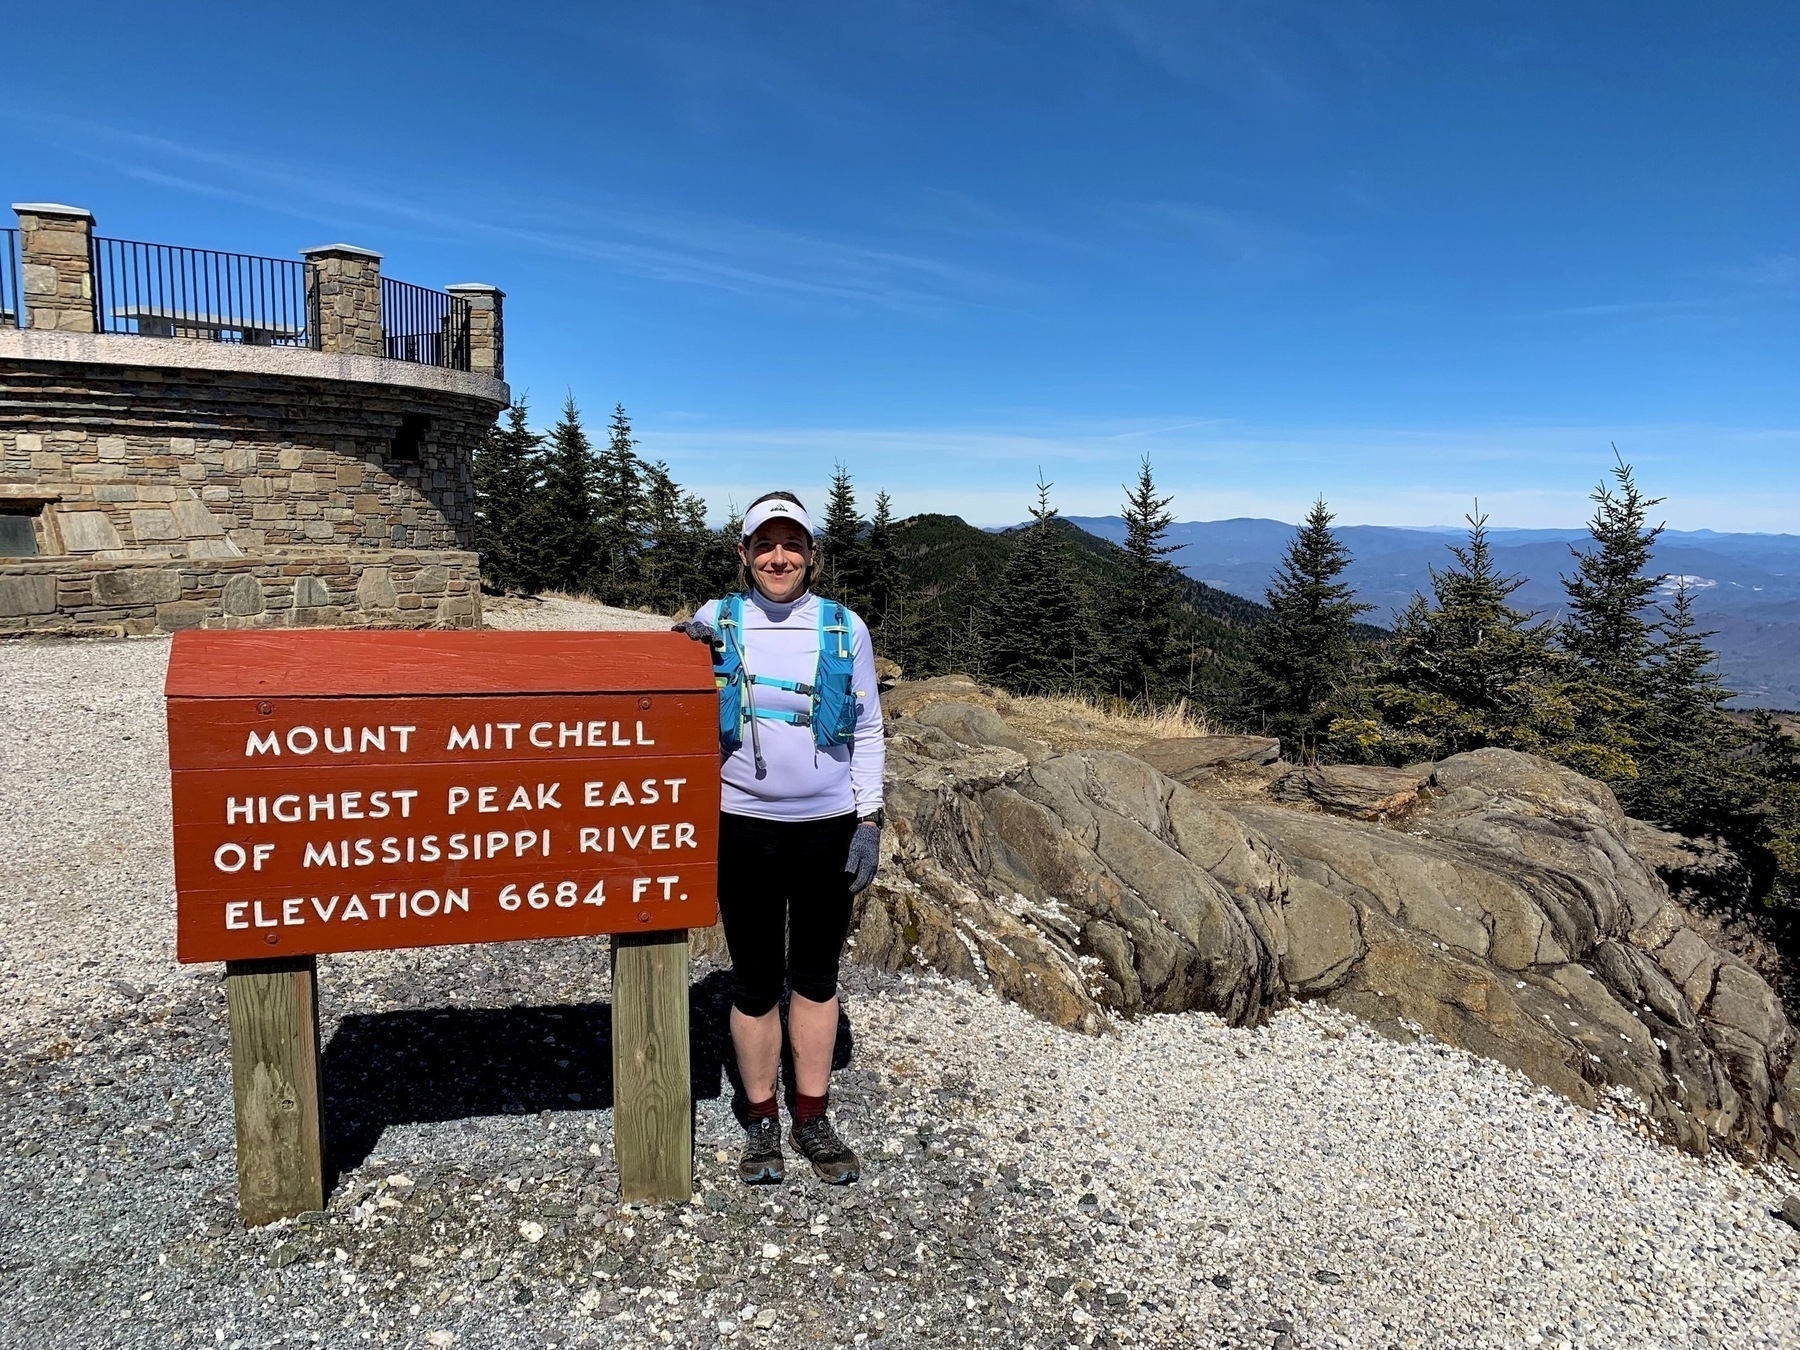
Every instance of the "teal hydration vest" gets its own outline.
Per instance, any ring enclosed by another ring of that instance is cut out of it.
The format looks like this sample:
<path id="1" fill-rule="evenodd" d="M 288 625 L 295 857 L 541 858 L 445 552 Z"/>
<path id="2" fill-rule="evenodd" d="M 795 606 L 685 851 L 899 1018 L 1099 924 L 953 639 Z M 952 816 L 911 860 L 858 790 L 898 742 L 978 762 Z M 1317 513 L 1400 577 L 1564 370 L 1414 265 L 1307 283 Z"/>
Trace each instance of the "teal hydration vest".
<path id="1" fill-rule="evenodd" d="M 714 678 L 718 687 L 721 747 L 728 754 L 742 747 L 745 727 L 758 718 L 810 727 L 817 748 L 847 745 L 851 740 L 862 708 L 853 686 L 854 662 L 848 612 L 839 602 L 819 598 L 819 651 L 814 677 L 810 684 L 752 674 L 746 662 L 742 617 L 744 594 L 732 592 L 721 601 L 716 618 L 722 641 L 715 645 Z M 802 712 L 757 708 L 753 686 L 778 688 L 810 699 L 810 708 Z"/>

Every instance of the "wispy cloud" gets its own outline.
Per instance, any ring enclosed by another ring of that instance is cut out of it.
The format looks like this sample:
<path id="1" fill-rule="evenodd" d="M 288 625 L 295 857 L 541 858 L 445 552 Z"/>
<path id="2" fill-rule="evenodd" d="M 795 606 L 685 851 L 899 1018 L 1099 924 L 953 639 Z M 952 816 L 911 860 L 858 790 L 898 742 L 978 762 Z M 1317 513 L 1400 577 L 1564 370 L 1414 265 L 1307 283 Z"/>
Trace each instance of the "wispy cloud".
<path id="1" fill-rule="evenodd" d="M 1569 318 L 1612 318 L 1655 319 L 1685 317 L 1722 309 L 1730 302 L 1722 298 L 1660 299 L 1560 307 L 1515 316 L 1522 319 Z"/>
<path id="2" fill-rule="evenodd" d="M 867 495 L 886 487 L 901 512 L 946 511 L 987 525 L 1021 520 L 1038 470 L 1056 484 L 1055 503 L 1069 514 L 1114 514 L 1139 458 L 1147 454 L 1184 520 L 1253 515 L 1293 521 L 1321 494 L 1348 524 L 1443 525 L 1459 522 L 1478 498 L 1497 526 L 1579 526 L 1590 510 L 1589 495 L 1609 465 L 1613 439 L 1639 469 L 1640 480 L 1667 497 L 1666 516 L 1679 528 L 1790 530 L 1800 508 L 1800 486 L 1788 475 L 1769 479 L 1763 467 L 1800 458 L 1800 429 L 1672 425 L 1620 426 L 1351 427 L 1262 425 L 1212 418 L 944 427 L 818 427 L 710 428 L 651 416 L 639 420 L 646 450 L 666 459 L 722 513 L 726 497 L 747 501 L 780 480 L 802 492 L 822 493 L 834 463 L 844 462 Z M 1761 476 L 1767 485 L 1756 494 L 1721 491 L 1719 484 Z"/>
<path id="3" fill-rule="evenodd" d="M 1182 80 L 1203 85 L 1219 93 L 1250 101 L 1291 101 L 1300 94 L 1301 85 L 1287 64 L 1256 31 L 1260 7 L 1250 3 L 1159 3 L 1155 0 L 1061 0 L 1062 8 L 1071 15 L 1120 38 L 1143 59 Z"/>
<path id="4" fill-rule="evenodd" d="M 1744 270 L 1745 279 L 1756 285 L 1775 287 L 1791 287 L 1800 286 L 1800 256 L 1790 253 L 1775 253 L 1757 260 Z"/>
<path id="5" fill-rule="evenodd" d="M 1267 271 L 1290 272 L 1308 270 L 1323 264 L 1326 257 L 1316 241 L 1301 231 L 1259 214 L 1202 202 L 1172 201 L 1125 203 L 1118 209 L 1126 222 L 1140 229 L 1152 229 L 1198 243 L 1207 253 L 1237 264 Z"/>
<path id="6" fill-rule="evenodd" d="M 1344 68 L 1369 69 L 1384 65 L 1385 34 L 1390 24 L 1378 10 L 1357 0 L 1270 2 L 1266 0 L 1059 0 L 1059 8 L 1075 20 L 1118 38 L 1146 62 L 1175 77 L 1242 106 L 1289 107 L 1317 101 L 1320 85 Z"/>
<path id="7" fill-rule="evenodd" d="M 391 229 L 396 223 L 431 238 L 501 241 L 521 250 L 578 259 L 649 282 L 709 288 L 754 298 L 858 306 L 926 313 L 993 299 L 1008 290 L 1003 280 L 944 258 L 872 239 L 850 237 L 716 214 L 619 201 L 574 201 L 496 191 L 496 184 L 482 184 L 482 191 L 410 196 L 306 165 L 289 164 L 64 117 L 0 113 L 0 120 L 23 123 L 131 179 L 290 216 L 334 231 L 376 222 Z M 469 201 L 507 198 L 505 216 L 469 211 Z"/>
<path id="8" fill-rule="evenodd" d="M 1630 322 L 1658 322 L 1701 318 L 1788 303 L 1800 292 L 1800 256 L 1781 251 L 1756 258 L 1749 264 L 1711 268 L 1702 273 L 1712 294 L 1561 306 L 1513 316 L 1516 320 L 1577 319 L 1620 320 Z"/>

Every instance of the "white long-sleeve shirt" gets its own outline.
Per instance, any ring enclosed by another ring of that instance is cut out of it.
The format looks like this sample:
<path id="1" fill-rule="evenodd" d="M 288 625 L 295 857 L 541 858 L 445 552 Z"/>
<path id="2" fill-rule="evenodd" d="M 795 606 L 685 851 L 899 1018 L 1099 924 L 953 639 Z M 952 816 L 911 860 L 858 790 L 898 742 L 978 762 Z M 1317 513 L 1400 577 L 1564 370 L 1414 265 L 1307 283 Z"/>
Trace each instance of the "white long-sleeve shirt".
<path id="1" fill-rule="evenodd" d="M 861 710 L 851 742 L 843 746 L 817 748 L 811 727 L 765 718 L 756 719 L 767 774 L 757 777 L 749 726 L 744 727 L 742 747 L 727 757 L 722 768 L 722 809 L 728 813 L 773 820 L 800 821 L 823 819 L 848 813 L 870 814 L 881 808 L 885 747 L 871 639 L 864 621 L 845 606 L 853 642 L 854 688 Z M 755 675 L 811 684 L 816 674 L 819 646 L 819 599 L 809 592 L 789 604 L 775 604 L 753 590 L 743 603 L 741 640 L 746 668 Z M 758 708 L 796 712 L 810 710 L 809 698 L 761 683 L 752 686 Z M 694 618 L 718 629 L 719 601 L 703 605 Z"/>

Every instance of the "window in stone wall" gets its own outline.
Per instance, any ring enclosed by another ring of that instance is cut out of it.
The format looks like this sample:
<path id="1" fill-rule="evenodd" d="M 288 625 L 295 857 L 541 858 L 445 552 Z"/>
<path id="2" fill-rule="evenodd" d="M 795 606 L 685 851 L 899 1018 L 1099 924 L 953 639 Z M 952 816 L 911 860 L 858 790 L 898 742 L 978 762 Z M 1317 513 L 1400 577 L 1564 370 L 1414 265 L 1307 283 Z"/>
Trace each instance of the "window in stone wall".
<path id="1" fill-rule="evenodd" d="M 401 424 L 393 439 L 389 458 L 399 462 L 420 463 L 423 443 L 430 430 L 430 418 L 424 414 L 404 413 L 401 418 Z"/>
<path id="2" fill-rule="evenodd" d="M 27 510 L 0 505 L 0 557 L 36 556 L 40 551 L 37 538 L 36 519 L 39 510 L 35 505 Z"/>

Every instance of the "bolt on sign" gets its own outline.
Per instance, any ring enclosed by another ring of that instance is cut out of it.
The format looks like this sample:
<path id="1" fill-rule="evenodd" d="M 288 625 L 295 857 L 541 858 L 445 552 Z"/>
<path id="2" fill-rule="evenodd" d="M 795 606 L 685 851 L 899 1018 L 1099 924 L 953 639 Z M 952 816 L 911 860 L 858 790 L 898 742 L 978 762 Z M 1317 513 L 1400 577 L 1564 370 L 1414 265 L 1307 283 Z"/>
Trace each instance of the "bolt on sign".
<path id="1" fill-rule="evenodd" d="M 179 961 L 247 961 L 335 952 L 706 927 L 715 921 L 719 774 L 716 691 L 707 649 L 675 633 L 293 631 L 281 632 L 183 631 L 173 640 L 166 686 L 173 806 Z"/>

